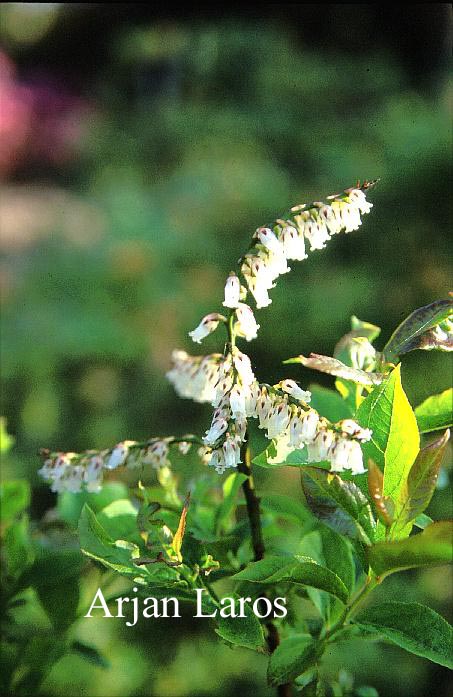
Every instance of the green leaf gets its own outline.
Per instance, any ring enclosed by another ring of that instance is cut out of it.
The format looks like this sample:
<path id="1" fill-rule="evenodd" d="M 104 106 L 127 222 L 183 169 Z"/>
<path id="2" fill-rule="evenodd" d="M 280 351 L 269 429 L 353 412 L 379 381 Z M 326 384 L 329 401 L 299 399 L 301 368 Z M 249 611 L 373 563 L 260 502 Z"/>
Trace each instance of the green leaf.
<path id="1" fill-rule="evenodd" d="M 403 540 L 391 542 L 380 542 L 367 549 L 367 554 L 370 565 L 378 576 L 382 576 L 409 568 L 438 565 L 453 562 L 453 521 L 439 521 L 428 526 L 423 531 Z"/>
<path id="2" fill-rule="evenodd" d="M 251 607 L 245 603 L 245 617 L 224 617 L 218 616 L 217 623 L 216 633 L 229 643 L 235 645 L 251 649 L 260 652 L 264 652 L 264 645 L 265 641 L 262 627 L 258 619 L 254 614 Z"/>
<path id="3" fill-rule="evenodd" d="M 348 590 L 342 580 L 332 571 L 322 566 L 310 557 L 296 555 L 292 557 L 286 557 L 270 556 L 257 562 L 252 562 L 243 570 L 232 577 L 235 581 L 246 581 L 264 584 L 268 583 L 273 584 L 284 582 L 312 587 L 324 591 L 338 598 L 345 604 L 349 595 Z"/>
<path id="4" fill-rule="evenodd" d="M 292 681 L 299 675 L 315 664 L 318 656 L 317 647 L 311 636 L 307 634 L 305 635 L 293 636 L 283 640 L 270 657 L 268 669 L 268 680 L 271 685 L 281 685 Z"/>
<path id="5" fill-rule="evenodd" d="M 25 480 L 11 480 L 0 483 L 0 512 L 2 522 L 7 522 L 12 520 L 26 509 L 30 503 L 30 484 Z"/>
<path id="6" fill-rule="evenodd" d="M 236 473 L 229 475 L 223 483 L 223 500 L 218 510 L 216 518 L 216 528 L 218 532 L 227 521 L 235 505 L 238 492 L 243 482 L 247 479 L 247 475 L 237 472 Z"/>
<path id="7" fill-rule="evenodd" d="M 370 442 L 363 444 L 364 453 L 376 462 L 384 471 L 383 490 L 383 495 L 392 499 L 395 505 L 394 516 L 398 516 L 403 504 L 402 495 L 410 469 L 419 450 L 419 433 L 415 417 L 401 384 L 400 364 L 391 373 L 384 383 L 373 390 L 359 407 L 356 417 L 360 425 L 372 429 L 372 437 Z M 385 525 L 378 525 L 377 537 L 382 539 L 385 535 Z"/>
<path id="8" fill-rule="evenodd" d="M 79 521 L 79 536 L 81 549 L 84 554 L 92 558 L 106 566 L 124 574 L 138 576 L 140 573 L 137 567 L 133 563 L 131 559 L 131 551 L 125 548 L 116 546 L 114 541 L 107 533 L 98 521 L 94 513 L 87 504 L 85 504 Z"/>
<path id="9" fill-rule="evenodd" d="M 122 482 L 105 482 L 102 487 L 99 493 L 89 493 L 85 491 L 78 493 L 65 492 L 58 495 L 57 509 L 60 516 L 64 521 L 76 529 L 84 505 L 87 503 L 90 508 L 96 513 L 105 508 L 113 502 L 119 499 L 126 499 L 128 496 L 128 489 Z"/>
<path id="10" fill-rule="evenodd" d="M 321 468 L 313 467 L 305 467 L 301 469 L 302 485 L 309 508 L 316 517 L 337 532 L 350 538 L 368 544 L 374 539 L 375 524 L 370 505 L 365 496 L 353 482 L 342 480 L 339 476 Z"/>
<path id="11" fill-rule="evenodd" d="M 346 418 L 351 418 L 353 414 L 352 410 L 342 397 L 335 391 L 312 383 L 308 388 L 312 394 L 310 405 L 319 413 L 330 421 L 334 423 Z"/>
<path id="12" fill-rule="evenodd" d="M 91 663 L 96 666 L 104 669 L 108 669 L 111 664 L 96 648 L 79 641 L 73 641 L 68 649 L 71 651 L 78 654 Z"/>
<path id="13" fill-rule="evenodd" d="M 424 333 L 431 329 L 447 318 L 453 312 L 453 299 L 439 300 L 426 306 L 419 308 L 413 312 L 396 328 L 383 350 L 385 356 L 387 361 L 394 362 L 398 356 L 418 348 Z"/>
<path id="14" fill-rule="evenodd" d="M 36 588 L 39 586 L 50 586 L 59 585 L 64 586 L 67 580 L 72 577 L 79 578 L 84 563 L 84 559 L 78 548 L 73 549 L 52 550 L 42 546 L 38 551 L 35 559 L 31 567 L 21 576 L 20 583 L 22 588 L 31 586 Z"/>
<path id="15" fill-rule="evenodd" d="M 449 388 L 441 393 L 430 396 L 415 409 L 415 413 L 420 433 L 427 433 L 432 431 L 444 429 L 453 426 L 453 388 Z"/>
<path id="16" fill-rule="evenodd" d="M 41 585 L 37 586 L 36 591 L 40 601 L 51 621 L 57 631 L 62 631 L 70 627 L 75 620 L 79 601 L 79 579 L 74 577 L 65 580 L 64 585 Z"/>
<path id="17" fill-rule="evenodd" d="M 453 639 L 453 629 L 447 621 L 430 608 L 417 603 L 407 603 L 392 601 L 368 608 L 355 618 L 354 622 L 360 626 L 376 629 L 388 640 L 410 652 L 444 666 L 453 668 L 453 655 L 452 651 Z"/>
<path id="18" fill-rule="evenodd" d="M 130 539 L 138 534 L 137 521 L 138 512 L 129 499 L 124 498 L 114 501 L 97 513 L 97 520 L 107 533 L 113 540 L 120 539 Z"/>
<path id="19" fill-rule="evenodd" d="M 282 437 L 273 440 L 268 447 L 252 460 L 253 464 L 268 469 L 285 466 L 299 466 L 306 463 L 307 457 L 305 448 L 301 450 L 295 450 L 289 447 L 287 437 Z"/>
<path id="20" fill-rule="evenodd" d="M 11 524 L 7 529 L 4 538 L 4 548 L 6 559 L 7 576 L 16 577 L 24 571 L 26 567 L 32 563 L 34 555 L 30 535 L 28 516 L 24 515 L 21 519 Z"/>
<path id="21" fill-rule="evenodd" d="M 282 517 L 292 517 L 297 519 L 300 524 L 304 526 L 313 521 L 313 517 L 309 510 L 298 501 L 295 499 L 285 495 L 279 494 L 266 494 L 260 497 L 260 507 L 264 510 L 270 511 Z"/>
<path id="22" fill-rule="evenodd" d="M 282 362 L 286 364 L 300 363 L 305 367 L 342 378 L 342 379 L 363 385 L 367 385 L 371 386 L 380 384 L 382 380 L 382 375 L 377 373 L 368 372 L 345 365 L 342 361 L 332 357 L 311 353 L 308 358 L 302 355 Z"/>
<path id="23" fill-rule="evenodd" d="M 434 492 L 445 451 L 450 436 L 450 432 L 448 429 L 443 435 L 431 443 L 421 449 L 408 475 L 404 500 L 395 528 L 402 529 L 424 511 L 430 502 Z"/>
<path id="24" fill-rule="evenodd" d="M 352 553 L 352 548 L 349 541 L 328 527 L 321 525 L 319 529 L 322 545 L 322 553 L 326 567 L 335 573 L 342 581 L 349 592 L 353 590 L 355 581 L 355 565 Z"/>
<path id="25" fill-rule="evenodd" d="M 23 575 L 19 581 L 21 587 L 30 586 L 34 588 L 44 609 L 58 632 L 69 627 L 75 619 L 79 600 L 79 580 L 83 563 L 83 558 L 79 549 L 50 550 L 46 548 L 41 548 L 33 564 Z"/>

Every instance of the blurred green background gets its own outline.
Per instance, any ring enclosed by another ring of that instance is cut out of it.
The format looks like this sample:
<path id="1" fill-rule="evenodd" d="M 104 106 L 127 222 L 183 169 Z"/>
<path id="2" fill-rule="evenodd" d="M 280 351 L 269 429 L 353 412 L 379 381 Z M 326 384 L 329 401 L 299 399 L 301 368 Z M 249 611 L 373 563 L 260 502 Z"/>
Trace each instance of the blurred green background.
<path id="1" fill-rule="evenodd" d="M 415 308 L 448 294 L 451 218 L 450 197 L 450 82 L 447 74 L 451 25 L 449 4 L 390 6 L 365 4 L 283 5 L 232 12 L 214 10 L 173 13 L 139 4 L 96 5 L 4 3 L 0 10 L 3 51 L 0 55 L 0 119 L 2 346 L 2 409 L 17 445 L 3 463 L 3 477 L 28 477 L 33 484 L 32 515 L 36 521 L 56 502 L 37 475 L 39 446 L 68 450 L 109 446 L 126 437 L 140 440 L 154 434 L 205 430 L 211 408 L 177 400 L 164 375 L 173 347 L 198 353 L 186 335 L 205 313 L 219 309 L 225 277 L 243 251 L 253 230 L 296 203 L 319 199 L 365 179 L 382 178 L 368 198 L 376 205 L 359 232 L 333 239 L 326 251 L 314 253 L 279 282 L 270 307 L 257 313 L 261 329 L 258 340 L 247 347 L 259 377 L 269 382 L 288 376 L 329 385 L 330 381 L 299 367 L 280 365 L 286 357 L 312 351 L 331 355 L 336 342 L 348 329 L 352 313 L 383 328 L 380 348 L 395 326 Z M 81 667 L 80 658 L 65 658 L 56 665 L 46 683 L 46 694 L 101 695 L 148 695 L 170 697 L 269 693 L 264 683 L 265 658 L 219 645 L 203 624 L 151 622 L 126 630 L 120 619 L 81 627 L 111 660 L 111 668 Z M 440 697 L 453 688 L 447 671 L 388 646 L 346 646 L 331 658 L 332 672 L 347 667 L 390 697 L 424 697 L 434 684 Z M 413 406 L 451 383 L 451 365 L 448 354 L 410 354 L 402 367 L 405 386 Z M 442 569 L 391 579 L 407 598 L 426 602 L 445 615 L 449 611 L 451 575 Z M 431 515 L 444 518 L 453 512 L 444 477 L 431 505 Z M 261 487 L 295 492 L 293 471 L 282 470 L 276 481 L 260 475 Z M 204 352 L 219 350 L 215 334 L 203 345 Z"/>

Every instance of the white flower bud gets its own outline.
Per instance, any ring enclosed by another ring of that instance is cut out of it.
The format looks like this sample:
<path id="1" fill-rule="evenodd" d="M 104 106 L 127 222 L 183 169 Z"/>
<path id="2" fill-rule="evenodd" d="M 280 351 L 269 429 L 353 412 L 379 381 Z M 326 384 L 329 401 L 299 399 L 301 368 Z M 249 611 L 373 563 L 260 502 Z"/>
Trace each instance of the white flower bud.
<path id="1" fill-rule="evenodd" d="M 273 408 L 267 419 L 267 437 L 270 439 L 276 438 L 284 433 L 288 427 L 290 420 L 291 413 L 286 401 L 283 401 Z"/>
<path id="2" fill-rule="evenodd" d="M 241 288 L 239 279 L 236 274 L 232 273 L 228 277 L 225 285 L 224 292 L 224 299 L 223 306 L 230 308 L 236 308 L 238 305 L 240 297 L 240 292 Z"/>
<path id="3" fill-rule="evenodd" d="M 232 416 L 235 419 L 239 417 L 246 417 L 246 408 L 245 391 L 243 387 L 236 383 L 232 388 L 229 394 L 229 398 Z"/>
<path id="4" fill-rule="evenodd" d="M 299 234 L 297 229 L 291 225 L 287 225 L 282 230 L 281 237 L 284 253 L 287 259 L 301 261 L 307 258 L 305 251 L 305 243 L 303 234 Z"/>
<path id="5" fill-rule="evenodd" d="M 214 419 L 209 430 L 206 431 L 206 435 L 202 439 L 205 444 L 209 445 L 213 445 L 228 428 L 228 422 L 222 418 L 217 418 L 219 419 Z"/>
<path id="6" fill-rule="evenodd" d="M 351 419 L 344 419 L 343 421 L 339 422 L 338 426 L 340 427 L 343 434 L 348 435 L 361 442 L 366 442 L 370 440 L 372 435 L 372 431 L 367 428 L 362 428 L 361 426 Z"/>
<path id="7" fill-rule="evenodd" d="M 262 227 L 257 229 L 255 234 L 263 246 L 275 254 L 280 256 L 284 254 L 282 244 L 275 234 L 270 228 L 266 228 Z"/>
<path id="8" fill-rule="evenodd" d="M 299 386 L 295 381 L 290 379 L 287 379 L 280 382 L 279 384 L 282 390 L 286 392 L 295 399 L 308 403 L 311 399 L 311 393 L 308 391 L 302 390 Z"/>
<path id="9" fill-rule="evenodd" d="M 112 470 L 124 464 L 127 457 L 129 453 L 129 448 L 135 441 L 124 441 L 116 445 L 107 461 L 104 465 L 106 469 Z"/>
<path id="10" fill-rule="evenodd" d="M 189 332 L 189 335 L 195 343 L 200 343 L 204 338 L 217 329 L 220 321 L 224 321 L 225 319 L 223 316 L 217 313 L 212 313 L 205 316 L 195 330 Z"/>
<path id="11" fill-rule="evenodd" d="M 87 465 L 84 470 L 83 476 L 83 480 L 86 485 L 87 491 L 91 493 L 97 493 L 101 488 L 103 476 L 103 468 L 104 464 L 102 456 L 96 455 L 91 457 Z"/>
<path id="12" fill-rule="evenodd" d="M 222 446 L 223 453 L 224 457 L 225 468 L 236 467 L 240 460 L 240 447 L 236 439 L 227 436 Z"/>
<path id="13" fill-rule="evenodd" d="M 242 385 L 247 386 L 251 385 L 255 381 L 255 377 L 252 369 L 250 359 L 247 355 L 236 349 L 234 352 L 233 358 L 234 366 L 237 372 Z"/>
<path id="14" fill-rule="evenodd" d="M 260 326 L 256 321 L 252 310 L 247 304 L 239 303 L 236 312 L 237 321 L 236 326 L 236 330 L 239 336 L 243 336 L 247 341 L 251 341 L 257 337 L 257 332 Z"/>

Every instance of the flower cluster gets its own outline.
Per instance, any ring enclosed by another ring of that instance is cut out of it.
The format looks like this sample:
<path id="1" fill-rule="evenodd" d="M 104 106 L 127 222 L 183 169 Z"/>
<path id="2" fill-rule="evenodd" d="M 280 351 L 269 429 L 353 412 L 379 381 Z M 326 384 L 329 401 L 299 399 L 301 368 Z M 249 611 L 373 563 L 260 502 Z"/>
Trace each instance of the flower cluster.
<path id="1" fill-rule="evenodd" d="M 223 306 L 229 308 L 233 319 L 235 334 L 249 341 L 256 338 L 259 327 L 251 309 L 245 302 L 249 290 L 252 295 L 258 309 L 266 307 L 272 302 L 268 291 L 273 288 L 278 277 L 290 271 L 288 260 L 305 260 L 307 244 L 311 251 L 323 249 L 332 235 L 355 230 L 361 225 L 361 215 L 368 213 L 373 205 L 367 201 L 363 189 L 359 188 L 346 189 L 342 194 L 328 197 L 328 203 L 316 202 L 308 205 L 302 204 L 292 208 L 288 219 L 278 219 L 272 227 L 259 227 L 254 234 L 251 248 L 240 260 L 240 272 L 246 286 L 241 285 L 239 277 L 232 271 L 228 277 L 225 285 Z M 210 313 L 203 318 L 195 329 L 188 334 L 198 344 L 222 323 L 226 324 L 228 319 L 217 313 Z"/>
<path id="2" fill-rule="evenodd" d="M 220 375 L 221 367 L 225 359 L 221 354 L 213 354 L 205 356 L 191 356 L 184 351 L 180 350 L 175 350 L 172 354 L 172 360 L 173 366 L 171 370 L 167 372 L 166 377 L 174 387 L 179 396 L 193 400 L 200 403 L 213 401 Z"/>
<path id="3" fill-rule="evenodd" d="M 346 189 L 342 194 L 328 197 L 329 203 L 316 202 L 308 206 L 302 205 L 294 207 L 289 218 L 277 220 L 273 227 L 258 228 L 254 236 L 255 246 L 244 256 L 241 271 L 248 288 L 254 297 L 257 308 L 267 307 L 272 302 L 267 291 L 275 286 L 274 281 L 281 275 L 290 271 L 287 262 L 291 260 L 304 260 L 307 256 L 306 249 L 308 243 L 310 251 L 323 249 L 330 237 L 343 231 L 348 232 L 358 229 L 361 224 L 361 215 L 369 212 L 373 204 L 367 202 L 363 189 Z"/>
<path id="4" fill-rule="evenodd" d="M 330 461 L 332 471 L 339 472 L 349 468 L 354 475 L 363 472 L 363 458 L 360 443 L 370 440 L 371 432 L 349 419 L 332 425 L 309 406 L 311 394 L 300 387 L 294 380 L 286 379 L 272 387 L 258 383 L 254 375 L 249 357 L 234 347 L 219 365 L 218 382 L 212 388 L 214 412 L 210 426 L 202 439 L 207 449 L 206 454 L 210 456 L 208 463 L 220 473 L 241 463 L 241 446 L 246 437 L 247 418 L 258 418 L 259 428 L 264 430 L 268 439 L 285 439 L 289 449 L 307 447 L 309 462 Z M 187 384 L 184 364 L 182 368 L 184 377 L 176 379 L 178 364 L 171 370 L 172 380 L 179 394 L 179 384 L 187 394 L 195 389 Z M 195 373 L 194 381 L 199 379 Z"/>
<path id="5" fill-rule="evenodd" d="M 289 449 L 307 446 L 309 462 L 330 460 L 332 471 L 339 472 L 349 468 L 355 474 L 363 471 L 363 458 L 360 444 L 371 437 L 371 433 L 349 420 L 332 425 L 309 406 L 311 395 L 292 380 L 287 379 L 272 387 L 258 383 L 253 372 L 249 357 L 236 347 L 236 336 L 250 341 L 256 338 L 260 327 L 250 306 L 245 302 L 250 291 L 258 309 L 270 305 L 269 290 L 273 288 L 278 277 L 290 271 L 288 261 L 306 259 L 307 246 L 310 251 L 323 248 L 332 235 L 357 229 L 361 224 L 361 215 L 369 212 L 372 206 L 366 199 L 364 191 L 372 184 L 366 183 L 361 187 L 347 189 L 343 193 L 328 197 L 328 202 L 294 206 L 286 218 L 279 219 L 270 227 L 260 227 L 255 231 L 249 251 L 240 259 L 237 273 L 231 272 L 225 283 L 223 306 L 228 309 L 228 317 L 215 312 L 206 315 L 189 335 L 198 344 L 222 324 L 227 328 L 228 339 L 224 355 L 217 353 L 204 356 L 191 356 L 179 349 L 172 354 L 173 366 L 166 375 L 180 396 L 202 403 L 210 403 L 214 408 L 211 424 L 201 441 L 190 435 L 186 440 L 173 438 L 155 439 L 142 443 L 123 441 L 110 450 L 75 453 L 46 453 L 45 463 L 38 473 L 51 482 L 52 491 L 99 491 L 105 470 L 148 464 L 159 469 L 168 467 L 169 446 L 177 444 L 182 454 L 187 452 L 192 442 L 198 442 L 200 458 L 220 473 L 241 463 L 242 444 L 247 440 L 247 419 L 256 418 L 269 439 L 286 439 Z M 357 344 L 357 362 L 375 361 L 374 348 L 367 342 L 366 346 Z"/>
<path id="6" fill-rule="evenodd" d="M 122 441 L 109 450 L 97 451 L 89 451 L 79 454 L 70 452 L 44 453 L 45 457 L 44 464 L 38 472 L 42 477 L 51 483 L 51 490 L 58 493 L 66 491 L 77 493 L 84 489 L 91 493 L 100 491 L 103 482 L 104 470 L 114 470 L 122 466 L 132 468 L 142 465 L 148 464 L 157 469 L 171 465 L 168 458 L 170 445 L 177 445 L 180 453 L 185 454 L 189 451 L 191 444 L 190 440 L 178 440 L 170 437 L 162 439 L 153 439 L 145 443 L 139 443 L 135 441 Z M 191 439 L 192 435 L 185 438 Z"/>

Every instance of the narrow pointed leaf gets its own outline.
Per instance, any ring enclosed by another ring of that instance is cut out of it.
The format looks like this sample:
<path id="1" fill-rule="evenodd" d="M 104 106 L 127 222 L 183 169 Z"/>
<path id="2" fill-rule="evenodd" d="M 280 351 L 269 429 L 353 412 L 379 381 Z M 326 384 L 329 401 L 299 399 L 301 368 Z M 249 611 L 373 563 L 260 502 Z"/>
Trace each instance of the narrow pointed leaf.
<path id="1" fill-rule="evenodd" d="M 396 357 L 417 348 L 420 341 L 420 337 L 434 327 L 451 315 L 453 311 L 453 299 L 449 299 L 436 301 L 426 306 L 419 308 L 413 312 L 399 325 L 390 338 L 383 350 L 384 354 L 388 360 L 393 362 Z"/>
<path id="2" fill-rule="evenodd" d="M 421 656 L 446 667 L 453 668 L 453 629 L 445 619 L 428 607 L 417 603 L 406 603 L 393 601 L 370 607 L 355 618 L 354 622 L 360 626 L 370 629 L 376 629 L 389 641 L 416 655 Z"/>
<path id="3" fill-rule="evenodd" d="M 283 640 L 273 653 L 270 658 L 268 670 L 268 680 L 271 685 L 281 685 L 289 682 L 315 664 L 317 657 L 317 648 L 311 636 L 307 634 L 306 635 L 294 636 Z"/>
<path id="4" fill-rule="evenodd" d="M 184 537 L 185 532 L 187 515 L 190 502 L 190 491 L 186 497 L 176 533 L 175 534 L 172 541 L 172 546 L 178 560 L 182 562 L 181 550 L 182 544 Z"/>
<path id="5" fill-rule="evenodd" d="M 377 575 L 381 576 L 410 568 L 439 565 L 453 562 L 453 521 L 439 521 L 428 526 L 421 532 L 406 539 L 392 542 L 380 542 L 367 549 L 367 558 L 371 566 Z"/>
<path id="6" fill-rule="evenodd" d="M 309 357 L 301 355 L 297 357 L 284 361 L 285 364 L 294 363 L 300 363 L 306 367 L 326 373 L 363 385 L 379 385 L 382 381 L 382 375 L 377 373 L 373 373 L 349 367 L 339 360 L 335 358 L 318 354 L 311 353 Z"/>
<path id="7" fill-rule="evenodd" d="M 421 449 L 409 473 L 407 480 L 407 484 L 404 499 L 397 523 L 398 529 L 402 528 L 425 510 L 430 502 L 435 489 L 440 469 L 443 459 L 446 447 L 450 436 L 450 432 L 448 429 L 443 435 L 428 445 Z"/>
<path id="8" fill-rule="evenodd" d="M 432 431 L 444 429 L 453 426 L 453 388 L 449 388 L 441 393 L 429 397 L 417 407 L 415 409 L 415 413 L 420 433 L 427 433 Z"/>

